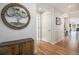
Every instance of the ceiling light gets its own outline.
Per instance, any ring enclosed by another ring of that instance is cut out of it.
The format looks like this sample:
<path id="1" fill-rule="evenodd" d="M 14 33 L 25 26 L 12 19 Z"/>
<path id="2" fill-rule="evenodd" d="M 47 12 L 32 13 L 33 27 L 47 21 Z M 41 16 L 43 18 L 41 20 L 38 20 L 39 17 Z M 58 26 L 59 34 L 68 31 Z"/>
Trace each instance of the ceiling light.
<path id="1" fill-rule="evenodd" d="M 41 13 L 43 13 L 44 12 L 42 8 L 38 8 L 38 12 Z"/>
<path id="2" fill-rule="evenodd" d="M 40 11 L 42 11 L 42 8 L 37 9 Z"/>
<path id="3" fill-rule="evenodd" d="M 69 5 L 68 8 L 71 8 L 73 6 Z"/>

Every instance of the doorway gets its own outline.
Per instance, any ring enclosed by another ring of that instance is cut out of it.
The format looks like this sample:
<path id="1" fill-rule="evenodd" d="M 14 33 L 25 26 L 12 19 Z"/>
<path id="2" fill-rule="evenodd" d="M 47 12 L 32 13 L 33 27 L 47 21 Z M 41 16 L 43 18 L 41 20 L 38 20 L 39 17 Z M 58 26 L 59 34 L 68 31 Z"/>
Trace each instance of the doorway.
<path id="1" fill-rule="evenodd" d="M 45 11 L 43 12 L 39 12 L 38 15 L 37 20 L 38 18 L 37 23 L 37 41 L 39 44 L 40 40 L 48 42 L 51 42 L 52 36 L 52 25 L 51 21 L 52 23 L 51 18 L 51 12 L 49 11 Z"/>

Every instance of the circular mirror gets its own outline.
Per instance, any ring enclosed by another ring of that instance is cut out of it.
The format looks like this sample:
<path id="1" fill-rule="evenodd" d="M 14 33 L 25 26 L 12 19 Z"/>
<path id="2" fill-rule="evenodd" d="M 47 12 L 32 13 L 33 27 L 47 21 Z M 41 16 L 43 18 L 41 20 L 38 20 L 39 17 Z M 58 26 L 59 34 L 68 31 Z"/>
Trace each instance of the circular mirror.
<path id="1" fill-rule="evenodd" d="M 1 16 L 2 20 L 4 23 L 4 24 L 13 29 L 20 29 L 24 28 L 29 24 L 30 20 L 30 14 L 28 10 L 26 10 L 28 9 L 23 6 L 19 4 L 15 3 L 12 3 L 7 5 L 2 9 Z"/>

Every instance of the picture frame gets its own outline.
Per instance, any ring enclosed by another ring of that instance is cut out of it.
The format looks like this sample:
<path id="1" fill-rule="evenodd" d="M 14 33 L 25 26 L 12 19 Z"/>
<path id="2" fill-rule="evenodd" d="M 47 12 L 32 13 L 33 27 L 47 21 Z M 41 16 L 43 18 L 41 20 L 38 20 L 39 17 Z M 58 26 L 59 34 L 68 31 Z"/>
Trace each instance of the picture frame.
<path id="1" fill-rule="evenodd" d="M 28 26 L 30 22 L 31 18 L 31 16 L 29 10 L 24 6 L 20 4 L 16 3 L 9 3 L 11 4 L 6 4 L 8 5 L 4 6 L 1 12 L 1 18 L 4 24 L 8 27 L 12 29 L 17 30 L 22 29 Z"/>
<path id="2" fill-rule="evenodd" d="M 60 17 L 56 17 L 56 25 L 60 25 L 61 23 L 61 18 Z"/>

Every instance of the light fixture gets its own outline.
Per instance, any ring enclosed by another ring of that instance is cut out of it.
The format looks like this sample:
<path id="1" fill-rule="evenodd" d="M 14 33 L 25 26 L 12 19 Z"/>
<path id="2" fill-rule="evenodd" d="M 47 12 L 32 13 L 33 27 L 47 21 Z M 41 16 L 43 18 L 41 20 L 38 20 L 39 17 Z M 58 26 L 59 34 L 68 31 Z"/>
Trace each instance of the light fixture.
<path id="1" fill-rule="evenodd" d="M 68 8 L 71 8 L 73 6 L 69 5 Z"/>
<path id="2" fill-rule="evenodd" d="M 39 8 L 39 11 L 42 11 L 42 8 Z"/>
<path id="3" fill-rule="evenodd" d="M 44 12 L 42 8 L 38 8 L 38 12 L 42 14 Z"/>

